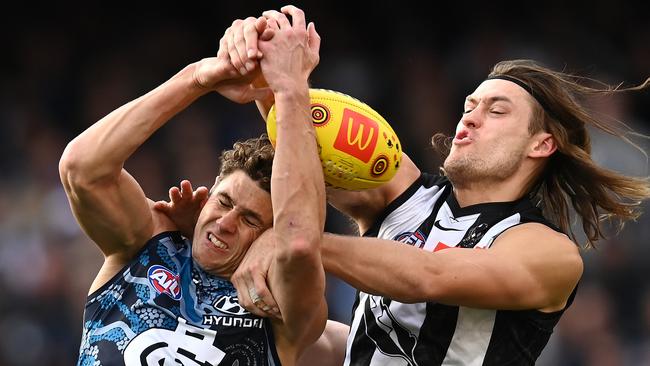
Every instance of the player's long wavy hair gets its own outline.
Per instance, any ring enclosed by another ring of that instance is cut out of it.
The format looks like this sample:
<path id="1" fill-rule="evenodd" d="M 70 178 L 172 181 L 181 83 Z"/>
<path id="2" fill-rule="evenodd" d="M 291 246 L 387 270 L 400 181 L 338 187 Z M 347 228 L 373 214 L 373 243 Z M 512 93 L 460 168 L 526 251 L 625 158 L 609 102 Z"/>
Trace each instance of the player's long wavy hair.
<path id="1" fill-rule="evenodd" d="M 548 160 L 537 180 L 528 187 L 535 201 L 540 202 L 545 216 L 556 224 L 576 241 L 576 237 L 571 227 L 571 207 L 580 216 L 587 239 L 586 247 L 594 247 L 597 240 L 605 237 L 602 221 L 611 220 L 619 231 L 624 223 L 639 217 L 641 213 L 641 201 L 650 197 L 650 187 L 648 178 L 630 177 L 598 166 L 591 158 L 591 142 L 587 127 L 591 126 L 622 139 L 636 147 L 627 137 L 631 135 L 638 135 L 624 123 L 610 117 L 598 115 L 583 105 L 585 99 L 648 88 L 650 84 L 650 79 L 637 86 L 626 88 L 612 86 L 590 79 L 551 70 L 531 60 L 514 60 L 500 62 L 493 67 L 489 77 L 504 75 L 518 80 L 527 85 L 537 98 L 544 102 L 546 110 L 538 103 L 534 103 L 532 119 L 529 126 L 530 135 L 544 130 L 553 135 L 558 149 Z M 432 140 L 435 147 L 440 147 L 443 140 L 440 135 L 435 135 Z M 589 82 L 595 86 L 586 86 Z"/>
<path id="2" fill-rule="evenodd" d="M 270 141 L 267 136 L 264 134 L 259 137 L 237 142 L 233 145 L 233 149 L 223 151 L 220 158 L 221 166 L 219 176 L 224 177 L 237 170 L 242 170 L 263 189 L 269 193 L 271 189 L 271 176 L 274 153 L 274 149 Z"/>

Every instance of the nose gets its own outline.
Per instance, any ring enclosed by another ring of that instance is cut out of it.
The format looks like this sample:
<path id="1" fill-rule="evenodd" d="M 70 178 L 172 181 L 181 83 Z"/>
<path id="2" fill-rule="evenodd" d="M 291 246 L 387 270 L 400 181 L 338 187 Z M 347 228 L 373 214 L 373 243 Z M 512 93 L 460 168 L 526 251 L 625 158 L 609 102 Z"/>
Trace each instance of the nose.
<path id="1" fill-rule="evenodd" d="M 229 233 L 231 234 L 236 232 L 237 228 L 237 215 L 234 210 L 230 210 L 216 220 L 218 230 L 222 232 Z"/>
<path id="2" fill-rule="evenodd" d="M 480 127 L 481 123 L 481 107 L 480 105 L 465 114 L 464 113 L 461 119 L 461 123 L 466 127 L 470 129 L 474 129 Z"/>

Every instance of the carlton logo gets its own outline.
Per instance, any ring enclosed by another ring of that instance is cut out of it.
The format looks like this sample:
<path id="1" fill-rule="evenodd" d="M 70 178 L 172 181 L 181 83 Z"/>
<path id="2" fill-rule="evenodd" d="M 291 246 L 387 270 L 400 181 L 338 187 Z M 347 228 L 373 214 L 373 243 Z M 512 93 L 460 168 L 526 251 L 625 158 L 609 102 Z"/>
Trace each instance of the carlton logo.
<path id="1" fill-rule="evenodd" d="M 379 127 L 376 121 L 374 121 L 363 115 L 346 108 L 343 112 L 342 123 L 333 146 L 339 150 L 353 156 L 366 163 L 371 159 L 377 143 Z"/>
<path id="2" fill-rule="evenodd" d="M 154 265 L 148 269 L 148 280 L 158 293 L 165 294 L 175 300 L 180 300 L 182 296 L 181 291 L 179 276 L 162 265 Z"/>

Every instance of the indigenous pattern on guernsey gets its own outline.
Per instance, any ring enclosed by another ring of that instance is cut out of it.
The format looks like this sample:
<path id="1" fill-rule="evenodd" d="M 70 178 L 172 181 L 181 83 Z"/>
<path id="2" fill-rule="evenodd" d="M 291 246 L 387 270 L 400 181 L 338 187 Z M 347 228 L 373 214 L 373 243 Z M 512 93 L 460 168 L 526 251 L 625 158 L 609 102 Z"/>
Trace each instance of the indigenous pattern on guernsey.
<path id="1" fill-rule="evenodd" d="M 201 271 L 191 257 L 191 243 L 177 232 L 166 232 L 153 237 L 128 265 L 107 283 L 88 297 L 85 309 L 82 339 L 78 366 L 153 365 L 200 365 L 205 366 L 228 365 L 280 365 L 269 321 L 249 313 L 238 304 L 236 291 L 232 284 L 228 281 Z"/>
<path id="2" fill-rule="evenodd" d="M 554 327 L 564 310 L 553 313 L 543 313 L 537 310 L 509 311 L 479 309 L 441 304 L 436 302 L 404 304 L 385 297 L 358 292 L 354 306 L 351 326 L 346 349 L 345 365 L 363 366 L 370 365 L 402 365 L 406 366 L 459 365 L 471 366 L 488 365 L 534 365 L 535 361 L 548 341 Z M 559 230 L 543 218 L 539 209 L 527 198 L 512 202 L 480 204 L 461 208 L 453 195 L 451 184 L 446 178 L 425 173 L 410 187 L 386 208 L 384 213 L 364 235 L 394 240 L 431 252 L 453 248 L 476 248 L 474 250 L 488 250 L 497 236 L 509 228 L 523 223 L 537 222 Z M 571 305 L 575 289 L 565 308 Z"/>

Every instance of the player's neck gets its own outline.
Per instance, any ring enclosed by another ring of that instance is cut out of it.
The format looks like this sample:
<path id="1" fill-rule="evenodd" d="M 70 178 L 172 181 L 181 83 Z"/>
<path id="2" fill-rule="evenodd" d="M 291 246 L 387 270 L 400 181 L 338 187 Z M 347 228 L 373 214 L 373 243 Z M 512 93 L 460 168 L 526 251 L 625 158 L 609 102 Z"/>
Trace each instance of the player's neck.
<path id="1" fill-rule="evenodd" d="M 534 164 L 530 161 L 525 161 L 511 174 L 504 178 L 493 175 L 476 176 L 462 181 L 452 181 L 455 196 L 460 207 L 464 207 L 481 203 L 502 202 L 509 202 L 517 200 L 526 195 L 532 187 L 533 183 L 538 177 L 540 166 Z"/>
<path id="2" fill-rule="evenodd" d="M 525 193 L 525 184 L 514 178 L 503 181 L 495 181 L 483 180 L 457 186 L 454 184 L 454 193 L 457 201 L 461 208 L 481 203 L 500 202 L 510 202 L 521 198 Z"/>

